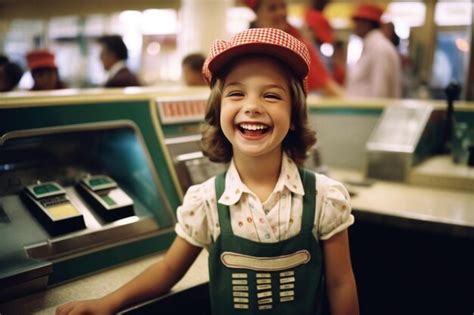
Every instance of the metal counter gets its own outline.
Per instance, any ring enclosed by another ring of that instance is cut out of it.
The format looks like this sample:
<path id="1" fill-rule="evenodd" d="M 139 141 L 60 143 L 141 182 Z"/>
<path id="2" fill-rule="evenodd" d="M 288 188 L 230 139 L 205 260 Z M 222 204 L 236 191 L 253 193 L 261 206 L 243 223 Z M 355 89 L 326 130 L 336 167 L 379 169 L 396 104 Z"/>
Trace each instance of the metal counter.
<path id="1" fill-rule="evenodd" d="M 467 237 L 474 240 L 474 196 L 472 192 L 430 187 L 383 181 L 369 181 L 363 178 L 362 173 L 350 170 L 331 170 L 330 176 L 346 184 L 352 195 L 352 209 L 359 216 L 385 224 L 402 226 L 408 229 L 427 230 L 445 233 L 451 236 Z"/>

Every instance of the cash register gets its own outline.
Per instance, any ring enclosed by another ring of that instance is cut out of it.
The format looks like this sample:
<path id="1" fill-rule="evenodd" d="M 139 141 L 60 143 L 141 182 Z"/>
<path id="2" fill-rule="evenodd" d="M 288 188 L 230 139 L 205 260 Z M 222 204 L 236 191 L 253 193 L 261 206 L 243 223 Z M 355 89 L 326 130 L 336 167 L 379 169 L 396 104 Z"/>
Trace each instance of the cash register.
<path id="1" fill-rule="evenodd" d="M 139 128 L 131 121 L 119 120 L 110 122 L 81 124 L 7 132 L 0 137 L 0 236 L 2 243 L 0 250 L 0 302 L 14 298 L 97 269 L 140 254 L 135 252 L 142 247 L 133 244 L 149 237 L 150 241 L 163 237 L 164 231 L 172 231 L 175 221 L 174 216 Z M 94 261 L 94 267 L 83 262 Z M 114 262 L 107 261 L 113 256 Z"/>

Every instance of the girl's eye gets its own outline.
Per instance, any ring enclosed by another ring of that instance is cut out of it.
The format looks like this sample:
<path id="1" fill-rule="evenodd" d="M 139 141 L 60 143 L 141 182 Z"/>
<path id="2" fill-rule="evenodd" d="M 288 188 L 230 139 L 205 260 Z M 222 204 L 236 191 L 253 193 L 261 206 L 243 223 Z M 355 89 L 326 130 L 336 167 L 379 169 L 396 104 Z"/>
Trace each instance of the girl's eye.
<path id="1" fill-rule="evenodd" d="M 264 95 L 265 98 L 276 99 L 276 100 L 280 100 L 282 98 L 277 94 L 272 93 L 268 93 Z"/>
<path id="2" fill-rule="evenodd" d="M 238 97 L 243 96 L 243 92 L 239 91 L 231 91 L 227 93 L 226 96 L 229 97 Z"/>

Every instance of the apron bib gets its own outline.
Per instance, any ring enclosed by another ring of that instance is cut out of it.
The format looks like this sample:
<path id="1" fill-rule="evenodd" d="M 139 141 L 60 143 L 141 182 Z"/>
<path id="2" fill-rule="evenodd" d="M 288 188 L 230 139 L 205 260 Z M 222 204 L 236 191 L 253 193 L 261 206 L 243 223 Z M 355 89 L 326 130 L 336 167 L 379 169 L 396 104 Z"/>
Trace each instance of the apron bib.
<path id="1" fill-rule="evenodd" d="M 323 280 L 323 260 L 320 244 L 314 237 L 312 232 L 316 205 L 315 186 L 315 173 L 300 169 L 299 171 L 304 185 L 305 193 L 303 201 L 303 213 L 300 233 L 287 240 L 275 243 L 261 243 L 245 239 L 233 234 L 230 219 L 229 207 L 218 204 L 218 214 L 221 231 L 220 235 L 212 246 L 209 252 L 210 293 L 212 313 L 216 315 L 247 314 L 290 314 L 307 315 L 322 314 Z M 224 191 L 225 185 L 225 174 L 220 174 L 215 179 L 217 201 Z"/>

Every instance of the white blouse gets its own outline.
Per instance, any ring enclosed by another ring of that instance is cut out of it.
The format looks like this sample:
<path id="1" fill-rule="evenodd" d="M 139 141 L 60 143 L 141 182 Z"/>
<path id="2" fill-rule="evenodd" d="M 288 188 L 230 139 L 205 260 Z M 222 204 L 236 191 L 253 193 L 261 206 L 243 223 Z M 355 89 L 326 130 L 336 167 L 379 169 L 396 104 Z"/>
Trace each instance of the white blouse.
<path id="1" fill-rule="evenodd" d="M 230 207 L 231 226 L 235 235 L 254 241 L 265 243 L 273 243 L 290 238 L 299 233 L 301 228 L 302 208 L 304 189 L 296 164 L 284 154 L 279 178 L 273 191 L 265 202 L 261 202 L 258 198 L 241 180 L 232 160 L 225 178 L 225 190 L 218 202 Z M 220 233 L 215 192 L 215 176 L 200 184 L 191 186 L 185 194 L 183 203 L 177 210 L 177 217 L 178 221 L 175 228 L 177 234 L 195 246 L 208 248 L 216 240 Z M 346 188 L 340 183 L 323 175 L 316 173 L 316 191 L 317 195 L 313 233 L 316 239 L 325 240 L 353 224 L 354 218 L 351 213 L 350 198 Z"/>

